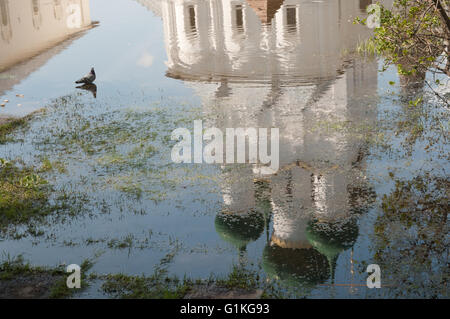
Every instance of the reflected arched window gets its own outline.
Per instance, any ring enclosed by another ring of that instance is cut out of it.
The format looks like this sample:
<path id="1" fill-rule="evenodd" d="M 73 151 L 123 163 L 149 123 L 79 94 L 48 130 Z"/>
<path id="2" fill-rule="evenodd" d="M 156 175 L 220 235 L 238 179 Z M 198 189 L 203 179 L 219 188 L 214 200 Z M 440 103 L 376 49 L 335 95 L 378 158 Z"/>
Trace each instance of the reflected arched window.
<path id="1" fill-rule="evenodd" d="M 35 29 L 39 29 L 42 23 L 40 9 L 40 5 L 39 0 L 31 0 L 32 9 L 32 13 L 33 25 L 35 28 Z"/>
<path id="2" fill-rule="evenodd" d="M 8 42 L 11 39 L 12 35 L 12 31 L 9 17 L 9 13 L 8 0 L 0 0 L 0 9 L 1 29 L 2 39 Z"/>
<path id="3" fill-rule="evenodd" d="M 7 5 L 6 0 L 0 0 L 0 6 L 1 16 L 1 20 L 2 26 L 7 26 L 9 22 L 8 20 Z"/>
<path id="4" fill-rule="evenodd" d="M 196 13 L 195 8 L 193 5 L 189 5 L 187 9 L 189 25 L 189 29 L 191 32 L 195 32 L 197 31 L 196 18 Z"/>
<path id="5" fill-rule="evenodd" d="M 62 11 L 61 0 L 54 0 L 53 7 L 54 5 L 54 16 L 56 20 L 61 20 L 62 16 Z"/>
<path id="6" fill-rule="evenodd" d="M 298 12 L 297 7 L 293 6 L 287 6 L 285 10 L 286 20 L 286 29 L 289 33 L 293 33 L 297 32 L 299 24 L 298 19 L 297 10 Z"/>
<path id="7" fill-rule="evenodd" d="M 242 5 L 236 5 L 235 8 L 235 17 L 236 27 L 239 32 L 243 32 L 244 31 L 244 27 L 243 10 Z"/>

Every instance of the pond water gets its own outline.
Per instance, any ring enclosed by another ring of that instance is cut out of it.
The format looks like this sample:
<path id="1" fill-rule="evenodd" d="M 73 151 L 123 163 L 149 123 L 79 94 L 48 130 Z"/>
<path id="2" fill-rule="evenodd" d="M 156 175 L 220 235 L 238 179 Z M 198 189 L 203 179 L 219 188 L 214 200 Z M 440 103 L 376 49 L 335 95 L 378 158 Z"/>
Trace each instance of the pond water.
<path id="1" fill-rule="evenodd" d="M 255 271 L 290 297 L 448 297 L 448 211 L 449 179 L 448 110 L 432 95 L 404 85 L 393 67 L 381 73 L 382 61 L 355 53 L 359 44 L 371 35 L 371 30 L 353 23 L 371 1 L 349 0 L 286 0 L 262 1 L 106 0 L 14 1 L 0 0 L 2 31 L 0 58 L 0 101 L 9 100 L 0 110 L 0 116 L 22 116 L 44 108 L 44 112 L 36 113 L 28 126 L 14 134 L 14 140 L 0 146 L 0 157 L 36 166 L 49 161 L 53 167 L 44 174 L 52 188 L 51 202 L 65 207 L 38 224 L 16 225 L 1 235 L 0 253 L 20 255 L 37 265 L 79 264 L 86 258 L 95 258 L 94 273 L 150 274 L 162 267 L 172 275 L 200 278 L 226 275 L 235 267 Z M 279 169 L 276 173 L 263 164 L 175 164 L 171 159 L 172 131 L 183 126 L 193 132 L 194 120 L 202 120 L 204 128 L 279 128 Z M 379 264 L 382 272 L 382 289 L 367 289 L 368 264 Z M 77 88 L 74 82 L 94 66 L 98 77 L 93 87 Z M 93 286 L 83 296 L 102 296 Z M 414 106 L 409 102 L 424 94 L 423 101 Z"/>

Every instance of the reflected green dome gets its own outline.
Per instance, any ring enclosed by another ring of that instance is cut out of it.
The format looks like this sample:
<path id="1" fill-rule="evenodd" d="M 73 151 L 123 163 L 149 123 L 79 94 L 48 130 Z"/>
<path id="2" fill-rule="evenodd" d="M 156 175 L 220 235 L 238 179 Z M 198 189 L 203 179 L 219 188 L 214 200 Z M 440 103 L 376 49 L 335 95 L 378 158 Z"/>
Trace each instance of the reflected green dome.
<path id="1" fill-rule="evenodd" d="M 250 242 L 255 241 L 261 236 L 264 230 L 264 224 L 265 226 L 264 218 L 261 214 L 252 212 L 243 214 L 220 212 L 215 219 L 215 229 L 219 236 L 225 241 L 232 244 L 232 245 L 241 250 L 245 248 Z"/>
<path id="2" fill-rule="evenodd" d="M 357 219 L 351 218 L 345 221 L 333 222 L 335 223 L 312 221 L 308 226 L 306 232 L 307 239 L 315 249 L 327 257 L 331 273 L 332 281 L 334 281 L 334 276 L 337 260 L 340 253 L 352 247 L 356 241 L 359 233 L 359 231 L 356 220 Z"/>
<path id="3" fill-rule="evenodd" d="M 313 221 L 308 225 L 306 233 L 308 241 L 321 253 L 328 257 L 331 260 L 337 257 L 342 252 L 352 247 L 357 240 L 359 229 L 355 218 L 351 218 L 344 222 L 341 221 L 332 223 Z"/>
<path id="4" fill-rule="evenodd" d="M 290 286 L 297 286 L 300 284 L 304 286 L 309 287 L 325 282 L 329 277 L 329 265 L 326 257 L 313 248 L 303 249 L 298 249 L 282 248 L 276 245 L 272 246 L 267 245 L 265 248 L 263 254 L 263 268 L 268 276 L 279 280 L 284 284 Z"/>

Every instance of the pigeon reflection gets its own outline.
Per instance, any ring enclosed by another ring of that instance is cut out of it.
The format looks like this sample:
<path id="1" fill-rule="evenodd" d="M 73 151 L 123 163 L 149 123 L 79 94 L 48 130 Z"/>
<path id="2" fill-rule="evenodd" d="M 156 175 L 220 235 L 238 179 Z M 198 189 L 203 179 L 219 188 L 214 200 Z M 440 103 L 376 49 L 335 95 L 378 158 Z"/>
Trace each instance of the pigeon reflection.
<path id="1" fill-rule="evenodd" d="M 97 96 L 97 86 L 94 84 L 84 84 L 80 86 L 75 87 L 78 89 L 89 91 L 90 91 L 95 99 Z"/>

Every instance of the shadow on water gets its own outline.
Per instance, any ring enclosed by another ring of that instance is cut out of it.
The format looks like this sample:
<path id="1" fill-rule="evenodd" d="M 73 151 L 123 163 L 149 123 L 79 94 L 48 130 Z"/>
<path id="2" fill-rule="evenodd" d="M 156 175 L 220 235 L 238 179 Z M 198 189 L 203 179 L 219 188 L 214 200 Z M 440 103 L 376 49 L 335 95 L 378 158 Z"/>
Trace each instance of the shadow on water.
<path id="1" fill-rule="evenodd" d="M 91 92 L 94 98 L 98 97 L 97 96 L 97 85 L 93 84 L 85 84 L 78 86 L 75 88 Z"/>

